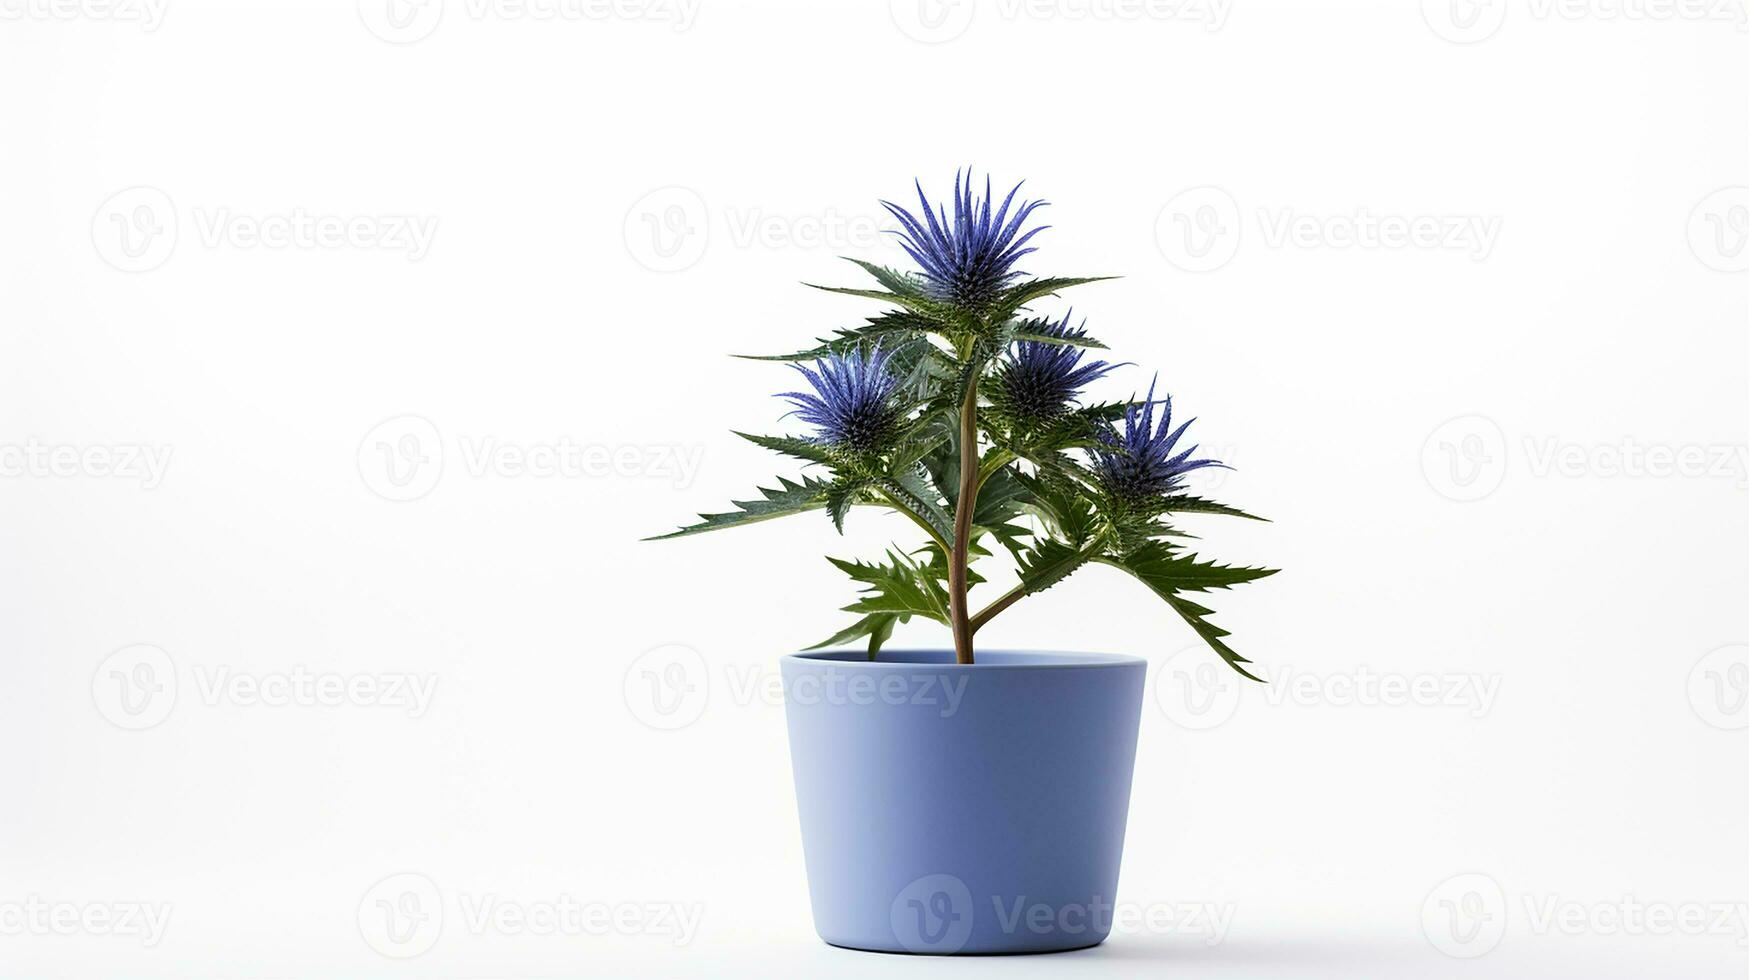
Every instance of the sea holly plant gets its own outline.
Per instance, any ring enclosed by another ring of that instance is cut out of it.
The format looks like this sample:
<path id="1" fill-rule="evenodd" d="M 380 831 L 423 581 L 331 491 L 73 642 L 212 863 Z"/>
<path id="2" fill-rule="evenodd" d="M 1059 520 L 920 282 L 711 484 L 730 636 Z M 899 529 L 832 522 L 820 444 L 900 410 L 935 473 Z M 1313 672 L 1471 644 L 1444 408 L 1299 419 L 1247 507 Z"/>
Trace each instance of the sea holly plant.
<path id="1" fill-rule="evenodd" d="M 1122 367 L 1089 353 L 1104 348 L 1069 311 L 1054 317 L 1036 308 L 1064 290 L 1110 277 L 1037 278 L 1015 268 L 1045 226 L 1027 226 L 1044 201 L 1017 201 L 1018 184 L 997 203 L 986 178 L 981 196 L 969 175 L 956 175 L 950 208 L 931 203 L 918 183 L 918 211 L 882 202 L 898 223 L 898 240 L 918 268 L 900 271 L 851 258 L 874 281 L 871 287 L 815 287 L 880 303 L 886 308 L 859 326 L 839 330 L 801 351 L 752 359 L 789 362 L 804 384 L 779 396 L 812 431 L 809 435 L 739 435 L 760 446 L 801 461 L 807 471 L 661 538 L 671 538 L 821 510 L 841 532 L 853 509 L 876 508 L 907 517 L 926 538 L 919 548 L 892 547 L 872 560 L 828 559 L 858 584 L 861 596 L 844 608 L 859 618 L 816 647 L 864 641 L 872 660 L 899 624 L 918 616 L 950 627 L 957 662 L 973 664 L 976 633 L 1018 600 L 1046 590 L 1091 563 L 1112 566 L 1134 577 L 1163 600 L 1235 670 L 1256 680 L 1201 601 L 1206 594 L 1274 574 L 1272 569 L 1230 566 L 1198 558 L 1175 522 L 1186 513 L 1261 519 L 1187 491 L 1186 475 L 1225 463 L 1203 456 L 1152 381 L 1144 398 L 1112 403 L 1088 401 L 1082 389 Z M 1017 566 L 1018 583 L 974 612 L 969 594 L 986 581 L 974 565 L 1005 551 Z"/>

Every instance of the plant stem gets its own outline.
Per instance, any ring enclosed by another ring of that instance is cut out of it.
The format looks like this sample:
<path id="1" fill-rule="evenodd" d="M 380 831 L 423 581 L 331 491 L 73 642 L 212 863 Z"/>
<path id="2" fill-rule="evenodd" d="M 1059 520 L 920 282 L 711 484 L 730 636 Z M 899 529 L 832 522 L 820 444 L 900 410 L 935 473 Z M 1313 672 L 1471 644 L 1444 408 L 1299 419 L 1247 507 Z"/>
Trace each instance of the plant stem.
<path id="1" fill-rule="evenodd" d="M 973 516 L 982 475 L 979 464 L 977 419 L 977 378 L 974 374 L 969 380 L 960 412 L 960 485 L 954 523 L 954 542 L 949 554 L 949 582 L 950 616 L 957 663 L 973 664 L 973 628 L 967 603 L 969 550 Z"/>
<path id="2" fill-rule="evenodd" d="M 1026 581 L 1018 584 L 978 613 L 971 620 L 971 628 L 974 634 L 997 615 L 1022 598 L 1029 594 Z M 1109 532 L 1100 532 L 1088 543 L 1075 558 L 1075 569 L 1087 562 L 1097 560 L 1096 556 L 1101 553 Z"/>
<path id="3" fill-rule="evenodd" d="M 1017 585 L 977 614 L 971 619 L 971 628 L 974 633 L 998 614 L 1027 594 L 1025 583 Z"/>

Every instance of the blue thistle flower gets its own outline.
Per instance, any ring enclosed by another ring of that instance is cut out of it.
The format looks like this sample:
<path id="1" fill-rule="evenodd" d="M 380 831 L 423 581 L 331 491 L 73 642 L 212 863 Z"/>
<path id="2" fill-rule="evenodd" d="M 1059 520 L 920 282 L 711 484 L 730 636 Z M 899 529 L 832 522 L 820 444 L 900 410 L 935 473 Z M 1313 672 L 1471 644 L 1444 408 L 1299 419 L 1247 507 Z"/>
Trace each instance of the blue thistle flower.
<path id="1" fill-rule="evenodd" d="M 1016 184 L 993 215 L 991 206 L 993 197 L 988 176 L 984 196 L 975 198 L 969 170 L 962 178 L 956 171 L 951 222 L 944 208 L 932 205 L 916 181 L 923 221 L 892 202 L 880 202 L 903 226 L 897 234 L 906 252 L 917 262 L 930 291 L 940 299 L 976 309 L 986 305 L 1023 273 L 1011 269 L 1016 260 L 1035 250 L 1025 244 L 1047 225 L 1022 232 L 1024 221 L 1046 201 L 1023 201 L 1011 212 L 1010 207 L 1021 185 Z"/>
<path id="2" fill-rule="evenodd" d="M 1009 356 L 998 370 L 994 399 L 1007 414 L 1023 423 L 1047 422 L 1059 417 L 1078 396 L 1081 388 L 1121 366 L 1098 360 L 1082 365 L 1083 348 L 1041 341 L 1021 340 L 1013 344 Z M 1059 321 L 1042 325 L 1036 332 L 1068 340 L 1079 340 L 1086 336 L 1084 329 L 1069 327 L 1072 310 Z"/>
<path id="3" fill-rule="evenodd" d="M 883 351 L 877 346 L 865 353 L 860 349 L 819 359 L 812 369 L 799 364 L 791 365 L 808 379 L 815 393 L 791 392 L 779 394 L 797 407 L 790 413 L 819 428 L 815 442 L 860 453 L 878 453 L 895 434 L 904 412 L 893 399 L 901 381 L 888 369 L 892 351 Z"/>
<path id="4" fill-rule="evenodd" d="M 1102 436 L 1103 446 L 1091 447 L 1093 469 L 1102 486 L 1119 501 L 1132 503 L 1181 490 L 1184 475 L 1201 468 L 1226 465 L 1216 460 L 1191 458 L 1199 447 L 1195 445 L 1175 453 L 1178 442 L 1194 418 L 1172 429 L 1171 398 L 1166 396 L 1158 428 L 1153 424 L 1154 386 L 1151 382 L 1147 400 L 1140 405 L 1131 405 L 1126 409 L 1122 434 L 1113 427 Z"/>

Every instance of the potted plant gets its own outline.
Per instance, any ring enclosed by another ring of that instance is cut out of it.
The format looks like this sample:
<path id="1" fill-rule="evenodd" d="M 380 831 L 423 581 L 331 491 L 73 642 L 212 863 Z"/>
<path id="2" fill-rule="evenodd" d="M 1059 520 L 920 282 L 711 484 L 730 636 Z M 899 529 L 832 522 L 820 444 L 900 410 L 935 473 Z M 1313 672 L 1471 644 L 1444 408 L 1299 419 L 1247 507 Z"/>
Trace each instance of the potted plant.
<path id="1" fill-rule="evenodd" d="M 883 201 L 917 270 L 899 271 L 853 259 L 879 288 L 818 287 L 884 304 L 888 309 L 803 351 L 758 359 L 791 362 L 807 387 L 781 395 L 813 430 L 805 435 L 742 435 L 751 442 L 816 467 L 664 539 L 822 510 L 840 530 L 856 507 L 892 511 L 913 523 L 923 542 L 870 560 L 829 560 L 860 586 L 853 623 L 810 650 L 861 642 L 861 649 L 794 654 L 781 658 L 792 759 L 816 930 L 828 943 L 861 949 L 937 953 L 1041 952 L 1095 945 L 1110 932 L 1147 662 L 1131 655 L 974 650 L 976 634 L 1011 605 L 1094 563 L 1120 568 L 1161 598 L 1236 671 L 1255 680 L 1197 595 L 1264 577 L 1274 570 L 1212 564 L 1189 552 L 1174 522 L 1178 514 L 1251 515 L 1185 491 L 1185 475 L 1221 462 L 1198 456 L 1168 397 L 1084 404 L 1081 389 L 1122 366 L 1088 358 L 1087 349 L 1103 347 L 1067 314 L 1047 317 L 1032 305 L 1095 278 L 1034 278 L 1014 268 L 1043 228 L 1027 226 L 1041 202 L 976 193 L 969 174 L 956 176 L 951 209 L 932 206 L 918 183 L 919 212 Z M 952 649 L 884 650 L 896 626 L 915 617 L 939 622 L 951 631 Z M 974 587 L 986 581 L 974 565 L 1000 548 L 1017 566 L 1017 582 L 976 611 L 969 603 Z"/>

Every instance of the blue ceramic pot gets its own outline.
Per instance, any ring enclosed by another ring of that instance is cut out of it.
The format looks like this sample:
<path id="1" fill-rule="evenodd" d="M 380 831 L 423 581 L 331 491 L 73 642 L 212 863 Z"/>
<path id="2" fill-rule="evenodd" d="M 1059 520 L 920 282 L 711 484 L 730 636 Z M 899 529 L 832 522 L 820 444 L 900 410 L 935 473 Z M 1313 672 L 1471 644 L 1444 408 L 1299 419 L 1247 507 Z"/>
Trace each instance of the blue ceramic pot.
<path id="1" fill-rule="evenodd" d="M 1141 658 L 1113 655 L 978 650 L 975 665 L 956 665 L 951 651 L 883 651 L 873 663 L 860 652 L 838 651 L 782 657 L 788 728 L 815 927 L 826 943 L 866 950 L 943 954 L 1048 952 L 1096 945 L 1110 932 L 1129 800 L 1146 666 Z"/>

